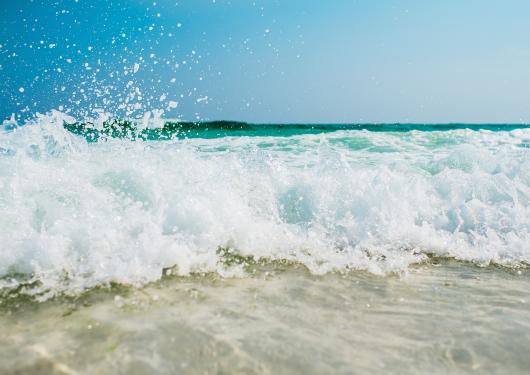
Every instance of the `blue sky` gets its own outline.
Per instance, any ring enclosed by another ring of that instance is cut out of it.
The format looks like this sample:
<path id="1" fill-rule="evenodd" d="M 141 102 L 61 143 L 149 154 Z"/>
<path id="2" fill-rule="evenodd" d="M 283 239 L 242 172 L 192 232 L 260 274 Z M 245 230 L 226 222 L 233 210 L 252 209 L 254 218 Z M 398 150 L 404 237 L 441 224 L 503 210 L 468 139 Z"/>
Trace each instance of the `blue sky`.
<path id="1" fill-rule="evenodd" d="M 60 108 L 81 118 L 99 108 L 120 116 L 139 116 L 147 110 L 164 109 L 167 117 L 180 117 L 184 119 L 227 119 L 268 122 L 530 122 L 530 44 L 529 1 L 450 0 L 437 2 L 413 0 L 403 1 L 338 0 L 334 1 L 288 0 L 170 0 L 67 0 L 61 1 L 2 1 L 0 13 L 0 118 L 8 118 L 12 113 L 24 117 Z"/>

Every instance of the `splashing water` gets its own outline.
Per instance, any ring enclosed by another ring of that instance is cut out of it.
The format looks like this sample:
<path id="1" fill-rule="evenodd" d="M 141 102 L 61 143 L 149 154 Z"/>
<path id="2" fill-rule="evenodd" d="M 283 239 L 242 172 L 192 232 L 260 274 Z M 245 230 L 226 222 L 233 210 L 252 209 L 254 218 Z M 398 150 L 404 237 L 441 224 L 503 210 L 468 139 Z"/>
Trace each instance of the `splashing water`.
<path id="1" fill-rule="evenodd" d="M 104 142 L 91 142 L 65 129 L 62 124 L 76 122 L 58 111 L 21 126 L 6 120 L 0 138 L 0 287 L 17 287 L 22 282 L 39 286 L 33 289 L 50 293 L 75 292 L 103 283 L 119 282 L 137 285 L 161 278 L 163 268 L 172 267 L 182 276 L 195 272 L 217 272 L 226 276 L 243 276 L 246 270 L 240 265 L 227 265 L 219 248 L 228 249 L 247 259 L 287 260 L 302 263 L 312 272 L 320 274 L 337 270 L 362 269 L 375 273 L 404 272 L 410 264 L 423 261 L 429 254 L 486 264 L 492 263 L 517 267 L 530 263 L 530 129 L 524 128 L 507 131 L 471 130 L 384 132 L 341 130 L 326 133 L 280 136 L 278 128 L 267 135 L 266 127 L 255 137 L 230 136 L 229 130 L 220 138 L 173 139 L 166 141 L 134 142 L 128 139 L 109 138 Z"/>

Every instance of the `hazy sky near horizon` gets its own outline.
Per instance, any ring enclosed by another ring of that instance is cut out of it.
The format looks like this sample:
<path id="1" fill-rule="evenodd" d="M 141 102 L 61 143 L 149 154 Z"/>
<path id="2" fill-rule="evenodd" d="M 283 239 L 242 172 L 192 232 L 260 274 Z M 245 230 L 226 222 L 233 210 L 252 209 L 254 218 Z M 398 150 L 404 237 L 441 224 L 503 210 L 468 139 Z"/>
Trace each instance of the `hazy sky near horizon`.
<path id="1" fill-rule="evenodd" d="M 305 0 L 156 0 L 68 0 L 60 1 L 28 0 L 14 1 L 0 0 L 0 121 L 13 113 L 24 117 L 60 108 L 77 116 L 98 108 L 123 116 L 138 116 L 147 110 L 164 109 L 167 116 L 188 119 L 227 119 L 264 122 L 530 122 L 530 0 L 457 0 L 439 1 L 401 0 L 341 0 L 327 1 Z"/>

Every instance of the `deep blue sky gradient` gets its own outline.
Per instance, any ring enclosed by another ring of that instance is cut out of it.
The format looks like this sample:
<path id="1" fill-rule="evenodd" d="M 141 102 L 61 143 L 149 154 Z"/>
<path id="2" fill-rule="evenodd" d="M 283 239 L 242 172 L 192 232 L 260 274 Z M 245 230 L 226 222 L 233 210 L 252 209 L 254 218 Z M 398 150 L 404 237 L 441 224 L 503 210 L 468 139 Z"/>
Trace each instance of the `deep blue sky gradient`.
<path id="1" fill-rule="evenodd" d="M 452 0 L 436 2 L 415 0 L 394 1 L 350 0 L 321 1 L 311 0 L 179 0 L 118 0 L 12 1 L 2 0 L 0 9 L 0 120 L 15 114 L 23 117 L 59 108 L 81 117 L 99 107 L 120 116 L 139 116 L 148 109 L 166 109 L 166 116 L 190 119 L 227 119 L 267 122 L 530 122 L 530 1 Z M 178 102 L 177 108 L 170 108 L 169 101 Z"/>

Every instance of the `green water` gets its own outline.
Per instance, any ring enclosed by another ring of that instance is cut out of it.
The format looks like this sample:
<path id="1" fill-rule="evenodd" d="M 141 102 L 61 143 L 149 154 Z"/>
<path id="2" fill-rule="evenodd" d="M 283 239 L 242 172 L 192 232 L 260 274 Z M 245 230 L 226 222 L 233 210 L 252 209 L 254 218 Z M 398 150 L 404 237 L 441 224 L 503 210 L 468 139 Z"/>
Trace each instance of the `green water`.
<path id="1" fill-rule="evenodd" d="M 142 140 L 163 140 L 189 138 L 204 138 L 209 139 L 230 136 L 257 136 L 270 137 L 326 133 L 351 130 L 377 132 L 441 131 L 464 130 L 511 131 L 517 129 L 525 129 L 530 128 L 529 124 L 399 124 L 268 124 L 254 124 L 242 122 L 228 121 L 198 122 L 181 122 L 167 121 L 158 127 L 141 129 L 135 121 L 113 120 L 103 123 L 102 128 L 96 128 L 92 123 L 65 123 L 63 127 L 75 134 L 83 136 L 89 141 L 96 141 L 104 137 L 137 139 Z"/>

